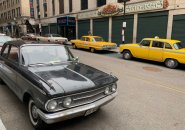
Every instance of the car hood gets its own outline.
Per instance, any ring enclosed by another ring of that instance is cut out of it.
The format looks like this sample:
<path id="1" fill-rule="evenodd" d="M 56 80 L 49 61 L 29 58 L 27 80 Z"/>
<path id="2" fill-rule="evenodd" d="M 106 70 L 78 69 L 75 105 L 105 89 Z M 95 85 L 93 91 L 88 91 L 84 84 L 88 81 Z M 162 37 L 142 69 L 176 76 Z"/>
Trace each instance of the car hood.
<path id="1" fill-rule="evenodd" d="M 34 67 L 30 67 L 29 70 L 30 71 L 36 75 L 43 81 L 48 85 L 51 87 L 46 88 L 49 94 L 53 95 L 58 94 L 68 95 L 71 94 L 85 91 L 101 87 L 106 85 L 117 81 L 117 78 L 114 77 L 101 71 L 86 65 L 79 63 L 67 63 L 69 64 L 62 65 L 50 66 Z"/>

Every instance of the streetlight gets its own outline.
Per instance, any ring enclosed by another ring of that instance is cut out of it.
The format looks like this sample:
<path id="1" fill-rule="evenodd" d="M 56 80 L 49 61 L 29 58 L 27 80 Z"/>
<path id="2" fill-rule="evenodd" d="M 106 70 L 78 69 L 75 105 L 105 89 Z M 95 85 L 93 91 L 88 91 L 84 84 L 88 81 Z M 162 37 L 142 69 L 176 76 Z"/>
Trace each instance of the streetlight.
<path id="1" fill-rule="evenodd" d="M 121 0 L 119 1 L 124 3 L 124 10 L 123 19 L 122 32 L 122 43 L 125 44 L 125 37 L 126 23 L 126 16 L 125 18 L 126 12 L 126 2 L 129 2 L 131 0 Z"/>

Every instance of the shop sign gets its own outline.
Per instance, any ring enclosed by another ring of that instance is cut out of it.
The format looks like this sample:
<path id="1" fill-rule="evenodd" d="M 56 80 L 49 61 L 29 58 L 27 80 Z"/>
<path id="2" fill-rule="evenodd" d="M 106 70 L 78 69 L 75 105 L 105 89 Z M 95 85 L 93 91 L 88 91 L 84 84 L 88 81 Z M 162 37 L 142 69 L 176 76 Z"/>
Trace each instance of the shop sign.
<path id="1" fill-rule="evenodd" d="M 150 1 L 139 3 L 131 4 L 126 6 L 126 13 L 140 12 L 143 11 L 153 10 L 165 8 L 163 6 L 164 1 L 163 3 L 164 0 L 156 0 L 154 1 Z"/>
<path id="2" fill-rule="evenodd" d="M 121 12 L 123 12 L 124 9 L 122 4 L 114 3 L 116 4 L 111 4 L 105 5 L 103 6 L 99 9 L 97 14 L 101 16 L 113 16 Z"/>
<path id="3" fill-rule="evenodd" d="M 102 7 L 98 10 L 89 11 L 87 12 L 83 12 L 78 14 L 78 19 L 93 18 L 93 17 L 104 16 L 111 16 L 121 14 L 124 12 L 124 6 L 123 4 L 115 3 L 116 4 L 112 4 L 106 5 Z M 152 0 L 148 1 L 137 3 L 130 4 L 126 5 L 126 13 L 142 12 L 151 10 L 155 10 L 167 8 L 169 5 L 168 0 Z"/>

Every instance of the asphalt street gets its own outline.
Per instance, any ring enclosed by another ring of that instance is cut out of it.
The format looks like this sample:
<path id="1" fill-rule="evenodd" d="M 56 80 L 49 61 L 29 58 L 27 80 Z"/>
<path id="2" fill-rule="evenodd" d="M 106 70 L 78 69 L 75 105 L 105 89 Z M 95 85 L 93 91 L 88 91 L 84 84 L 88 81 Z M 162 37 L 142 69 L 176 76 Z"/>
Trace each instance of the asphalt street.
<path id="1" fill-rule="evenodd" d="M 75 50 L 71 49 L 74 55 L 79 57 L 81 62 L 90 65 L 106 72 L 111 73 L 119 78 L 118 87 L 118 96 L 115 100 L 103 107 L 97 112 L 93 114 L 86 117 L 82 117 L 54 124 L 47 127 L 51 130 L 184 130 L 185 128 L 185 113 L 184 115 L 185 107 L 185 67 L 181 66 L 176 69 L 169 69 L 165 67 L 162 63 L 151 62 L 143 60 L 139 60 L 135 59 L 130 61 L 123 60 L 119 54 L 115 53 L 102 53 L 94 54 L 87 51 L 81 50 Z M 29 121 L 27 110 L 26 106 L 19 101 L 17 97 L 10 91 L 6 85 L 0 85 L 0 117 L 7 130 L 34 130 Z"/>

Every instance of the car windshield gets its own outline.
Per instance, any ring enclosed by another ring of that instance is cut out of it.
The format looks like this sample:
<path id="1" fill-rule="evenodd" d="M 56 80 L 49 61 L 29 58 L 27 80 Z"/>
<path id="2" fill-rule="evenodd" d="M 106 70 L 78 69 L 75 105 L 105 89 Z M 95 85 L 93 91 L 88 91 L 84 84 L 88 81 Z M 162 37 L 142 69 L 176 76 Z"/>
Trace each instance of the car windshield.
<path id="1" fill-rule="evenodd" d="M 68 53 L 67 49 L 63 46 L 57 45 L 46 45 L 42 46 L 36 45 L 38 46 L 32 45 L 34 46 L 26 46 L 21 48 L 22 56 L 22 61 L 23 65 L 40 65 L 51 64 L 55 64 L 62 63 L 70 61 L 72 56 Z"/>
<path id="2" fill-rule="evenodd" d="M 103 42 L 105 40 L 101 37 L 95 37 L 91 39 L 93 40 L 91 41 L 96 42 Z"/>
<path id="3" fill-rule="evenodd" d="M 52 37 L 62 37 L 58 34 L 52 34 Z"/>
<path id="4" fill-rule="evenodd" d="M 174 44 L 174 48 L 177 49 L 181 49 L 185 48 L 185 43 L 181 42 L 178 42 Z"/>
<path id="5" fill-rule="evenodd" d="M 2 46 L 5 42 L 13 40 L 12 39 L 12 38 L 8 36 L 0 36 L 0 46 Z"/>

